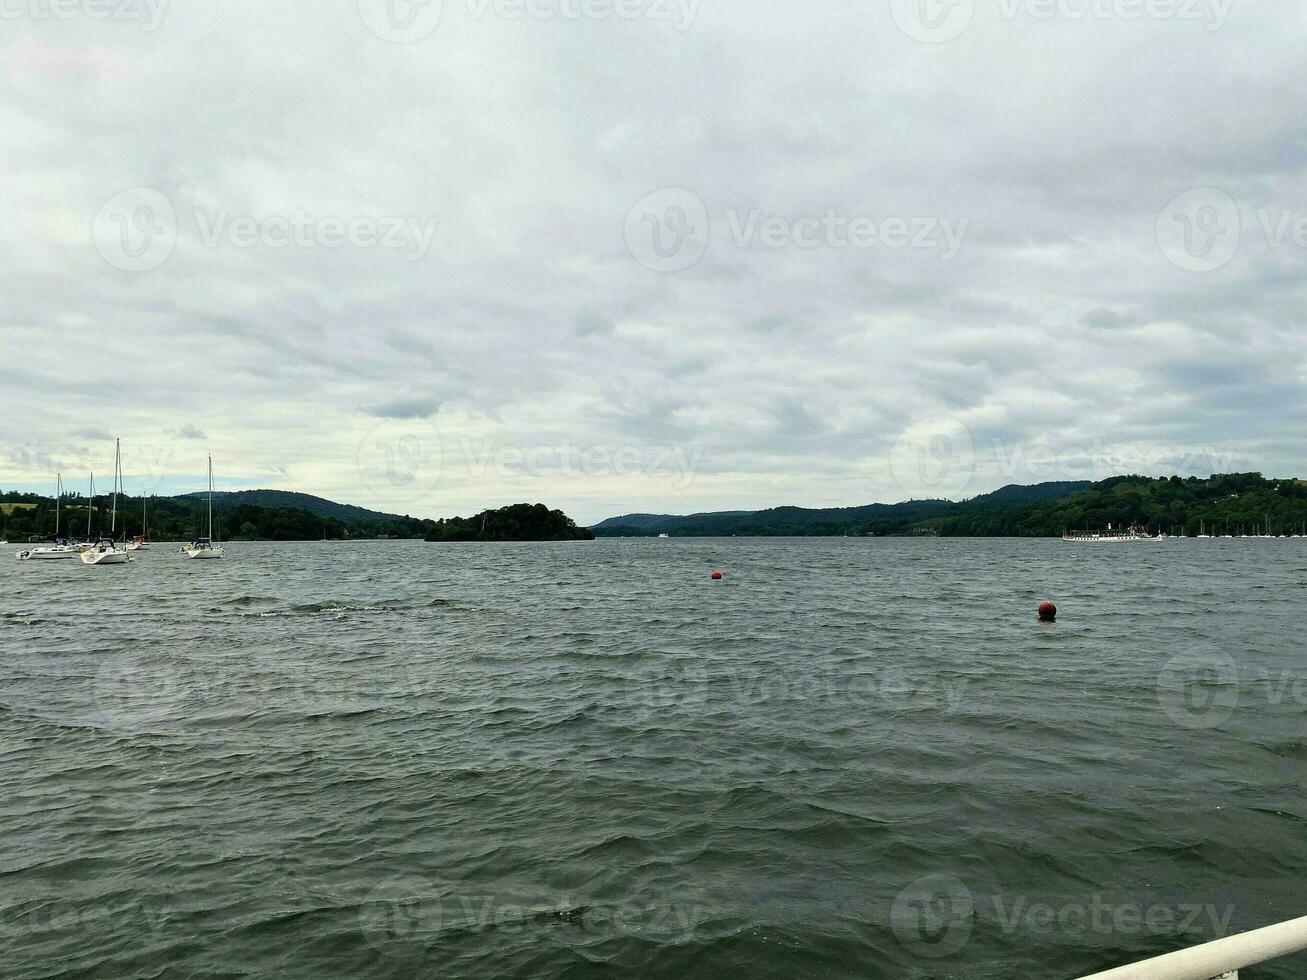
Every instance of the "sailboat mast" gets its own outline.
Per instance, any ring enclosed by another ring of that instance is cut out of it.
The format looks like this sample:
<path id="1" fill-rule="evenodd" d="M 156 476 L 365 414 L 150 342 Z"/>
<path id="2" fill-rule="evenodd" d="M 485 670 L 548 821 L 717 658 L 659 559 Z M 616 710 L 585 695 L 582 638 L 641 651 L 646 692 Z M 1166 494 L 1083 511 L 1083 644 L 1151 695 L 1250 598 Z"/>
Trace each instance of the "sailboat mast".
<path id="1" fill-rule="evenodd" d="M 213 517 L 212 513 L 213 493 L 212 466 L 212 460 L 210 455 L 208 458 L 208 537 L 212 542 L 213 534 Z"/>
<path id="2" fill-rule="evenodd" d="M 90 475 L 90 484 L 88 502 L 87 536 L 89 538 L 91 534 L 92 517 L 94 509 L 94 477 L 93 472 Z"/>
<path id="3" fill-rule="evenodd" d="M 55 538 L 57 542 L 59 537 L 60 521 L 60 505 L 62 494 L 62 489 L 61 474 L 57 474 L 56 518 Z"/>
<path id="4" fill-rule="evenodd" d="M 120 440 L 116 440 L 115 461 L 115 471 L 113 495 L 111 523 L 111 537 L 116 535 L 116 514 L 120 483 L 121 476 L 120 461 Z"/>

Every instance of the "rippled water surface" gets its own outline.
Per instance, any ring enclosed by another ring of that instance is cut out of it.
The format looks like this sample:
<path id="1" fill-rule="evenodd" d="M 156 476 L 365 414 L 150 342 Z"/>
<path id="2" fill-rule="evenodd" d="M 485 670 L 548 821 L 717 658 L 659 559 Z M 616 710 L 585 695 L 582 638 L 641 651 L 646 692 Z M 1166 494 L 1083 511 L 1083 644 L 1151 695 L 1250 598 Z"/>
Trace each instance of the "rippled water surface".
<path id="1" fill-rule="evenodd" d="M 1307 668 L 1302 649 L 1307 540 L 1203 541 L 1087 546 L 1045 540 L 672 540 L 553 545 L 234 544 L 223 562 L 186 562 L 162 545 L 122 569 L 0 561 L 0 975 L 7 977 L 1070 977 L 1307 912 Z M 1307 977 L 1307 957 L 1246 972 L 1255 979 Z M 1062 607 L 1056 625 L 1038 625 L 1033 608 L 1046 597 Z"/>

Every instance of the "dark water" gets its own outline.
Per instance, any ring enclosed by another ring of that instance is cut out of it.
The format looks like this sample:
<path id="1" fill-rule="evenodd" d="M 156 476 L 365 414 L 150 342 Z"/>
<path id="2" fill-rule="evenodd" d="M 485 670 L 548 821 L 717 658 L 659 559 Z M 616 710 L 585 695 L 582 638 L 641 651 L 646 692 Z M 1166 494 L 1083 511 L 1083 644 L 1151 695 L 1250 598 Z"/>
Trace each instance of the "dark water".
<path id="1" fill-rule="evenodd" d="M 1302 641 L 1307 539 L 1080 546 L 1055 541 L 735 540 L 447 547 L 407 543 L 234 545 L 224 563 L 188 563 L 162 546 L 125 569 L 0 561 L 0 975 L 7 977 L 1068 977 L 1307 913 L 1307 674 Z M 1247 972 L 1252 977 L 1307 977 L 1307 957 Z M 1044 597 L 1059 601 L 1061 621 L 1039 626 L 1033 608 Z"/>

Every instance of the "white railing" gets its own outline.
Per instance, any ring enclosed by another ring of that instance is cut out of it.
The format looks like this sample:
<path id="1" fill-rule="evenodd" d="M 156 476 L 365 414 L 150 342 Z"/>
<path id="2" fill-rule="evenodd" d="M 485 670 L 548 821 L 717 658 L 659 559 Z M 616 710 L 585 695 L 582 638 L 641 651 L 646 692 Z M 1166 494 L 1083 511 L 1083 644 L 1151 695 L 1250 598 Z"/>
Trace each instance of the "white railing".
<path id="1" fill-rule="evenodd" d="M 1307 916 L 1158 957 L 1153 959 L 1087 976 L 1081 980 L 1236 980 L 1240 969 L 1293 953 L 1307 948 Z"/>

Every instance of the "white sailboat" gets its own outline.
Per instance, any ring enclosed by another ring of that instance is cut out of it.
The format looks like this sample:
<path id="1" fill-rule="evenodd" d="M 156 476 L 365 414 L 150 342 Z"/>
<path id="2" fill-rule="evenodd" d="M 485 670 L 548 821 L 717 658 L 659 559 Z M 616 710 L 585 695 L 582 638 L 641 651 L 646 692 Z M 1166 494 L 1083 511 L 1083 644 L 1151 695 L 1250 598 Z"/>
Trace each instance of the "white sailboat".
<path id="1" fill-rule="evenodd" d="M 23 561 L 34 560 L 59 560 L 76 558 L 78 553 L 76 548 L 66 542 L 60 535 L 61 503 L 64 493 L 62 483 L 61 474 L 57 474 L 56 511 L 56 526 L 54 534 L 55 545 L 51 546 L 44 546 L 26 549 L 17 553 L 16 558 Z"/>
<path id="2" fill-rule="evenodd" d="M 96 544 L 84 548 L 79 554 L 84 564 L 97 566 L 127 564 L 134 560 L 125 549 L 119 549 L 115 541 L 117 504 L 121 485 L 121 455 L 120 440 L 116 440 L 115 457 L 115 481 L 114 485 L 110 536 L 101 538 Z"/>
<path id="3" fill-rule="evenodd" d="M 224 555 L 223 546 L 213 541 L 213 487 L 212 460 L 210 455 L 208 459 L 208 536 L 196 540 L 182 549 L 182 553 L 189 559 L 221 559 Z"/>

